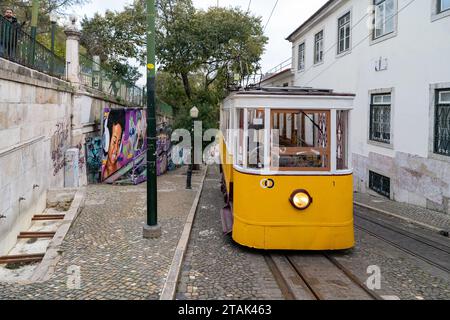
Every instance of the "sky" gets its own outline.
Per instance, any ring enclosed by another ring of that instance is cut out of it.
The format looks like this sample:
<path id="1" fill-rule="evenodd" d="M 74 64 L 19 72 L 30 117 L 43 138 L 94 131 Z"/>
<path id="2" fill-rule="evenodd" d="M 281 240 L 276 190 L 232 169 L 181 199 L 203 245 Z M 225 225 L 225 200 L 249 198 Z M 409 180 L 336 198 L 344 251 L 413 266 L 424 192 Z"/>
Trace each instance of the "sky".
<path id="1" fill-rule="evenodd" d="M 277 0 L 193 0 L 194 5 L 200 9 L 206 9 L 211 6 L 216 6 L 218 2 L 221 7 L 240 7 L 246 10 L 250 6 L 250 10 L 254 15 L 262 17 L 263 25 L 267 25 L 265 32 L 269 38 L 269 42 L 266 46 L 266 51 L 262 58 L 261 65 L 264 73 L 292 56 L 292 48 L 290 43 L 285 39 L 291 33 L 325 3 L 328 0 L 279 0 L 271 19 L 268 21 Z M 127 4 L 131 2 L 130 0 L 116 0 L 112 1 L 98 0 L 91 0 L 90 3 L 76 9 L 72 12 L 81 17 L 86 15 L 90 18 L 95 12 L 104 13 L 107 9 L 114 10 L 120 10 Z"/>

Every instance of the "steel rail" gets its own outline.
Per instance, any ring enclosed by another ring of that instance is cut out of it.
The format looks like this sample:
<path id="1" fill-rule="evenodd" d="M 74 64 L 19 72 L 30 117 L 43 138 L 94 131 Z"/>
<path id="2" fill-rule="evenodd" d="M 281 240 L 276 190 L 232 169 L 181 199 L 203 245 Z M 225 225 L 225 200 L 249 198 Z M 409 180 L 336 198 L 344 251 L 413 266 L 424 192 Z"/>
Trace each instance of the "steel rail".
<path id="1" fill-rule="evenodd" d="M 419 254 L 399 245 L 392 241 L 374 232 L 369 230 L 366 228 L 359 225 L 355 224 L 355 228 L 367 233 L 376 238 L 381 240 L 402 251 L 407 253 L 412 256 L 415 257 L 448 273 L 450 273 L 450 269 Z"/>
<path id="2" fill-rule="evenodd" d="M 393 231 L 411 239 L 415 240 L 429 246 L 446 253 L 450 255 L 450 242 L 449 245 L 439 242 L 433 240 L 425 237 L 416 233 L 411 232 L 394 226 L 387 223 L 384 223 L 378 220 L 371 219 L 369 218 L 355 213 L 354 215 L 359 218 L 365 220 L 389 230 Z"/>
<path id="3" fill-rule="evenodd" d="M 266 255 L 265 258 L 270 270 L 274 276 L 276 281 L 279 286 L 282 293 L 286 300 L 295 300 L 296 298 L 294 292 L 295 290 L 288 280 L 289 276 L 283 272 L 273 257 L 273 255 Z M 326 300 L 324 296 L 321 294 L 320 290 L 315 287 L 315 282 L 307 276 L 300 266 L 293 261 L 292 257 L 286 255 L 282 255 L 286 260 L 291 268 L 295 272 L 299 279 L 296 282 L 302 286 L 306 293 L 310 294 L 310 298 L 317 300 Z M 384 300 L 380 295 L 366 287 L 365 284 L 348 269 L 328 253 L 320 254 L 324 257 L 346 277 L 355 285 L 361 289 L 372 300 Z"/>

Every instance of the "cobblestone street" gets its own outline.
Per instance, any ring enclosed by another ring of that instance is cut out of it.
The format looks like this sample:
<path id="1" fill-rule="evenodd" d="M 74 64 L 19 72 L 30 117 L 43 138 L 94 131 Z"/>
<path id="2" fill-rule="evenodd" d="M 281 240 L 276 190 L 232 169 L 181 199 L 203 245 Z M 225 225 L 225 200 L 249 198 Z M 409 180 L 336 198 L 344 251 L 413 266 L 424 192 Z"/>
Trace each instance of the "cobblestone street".
<path id="1" fill-rule="evenodd" d="M 61 247 L 62 255 L 55 272 L 49 281 L 44 283 L 24 284 L 0 283 L 0 299 L 79 299 L 88 300 L 125 299 L 138 300 L 159 299 L 178 242 L 188 213 L 192 205 L 202 177 L 200 172 L 193 176 L 194 191 L 185 190 L 184 168 L 159 178 L 159 216 L 164 235 L 158 240 L 143 240 L 142 235 L 146 206 L 146 185 L 121 187 L 96 185 L 88 188 L 85 206 L 69 232 Z M 177 288 L 176 300 L 281 300 L 285 298 L 267 263 L 263 252 L 246 248 L 235 243 L 230 236 L 223 236 L 220 214 L 223 205 L 218 166 L 209 166 Z M 354 249 L 332 254 L 339 262 L 365 283 L 369 276 L 368 267 L 377 265 L 381 271 L 381 289 L 376 291 L 379 295 L 406 300 L 450 299 L 450 278 L 448 273 L 356 227 L 356 245 Z M 388 217 L 367 209 L 355 207 L 355 214 L 363 216 L 375 216 L 399 227 L 435 237 L 444 243 L 447 239 L 396 217 Z M 68 272 L 73 266 L 80 269 L 80 288 L 69 287 L 73 280 Z"/>
<path id="2" fill-rule="evenodd" d="M 405 253 L 394 247 L 360 230 L 355 230 L 356 242 L 356 247 L 352 250 L 336 255 L 337 260 L 354 273 L 359 278 L 365 282 L 371 274 L 367 272 L 369 266 L 378 266 L 381 271 L 381 290 L 376 290 L 380 295 L 389 296 L 396 296 L 402 300 L 450 300 L 450 278 L 449 274 L 428 264 L 422 260 Z"/>
<path id="3" fill-rule="evenodd" d="M 192 232 L 181 277 L 178 288 L 177 299 L 194 299 L 206 300 L 210 299 L 229 300 L 283 299 L 279 288 L 260 251 L 247 249 L 236 244 L 232 241 L 231 236 L 224 236 L 222 230 L 220 210 L 223 205 L 223 196 L 220 190 L 220 184 L 218 166 L 209 167 L 209 172 L 206 179 L 196 218 Z"/>
<path id="4" fill-rule="evenodd" d="M 266 263 L 262 252 L 241 247 L 232 241 L 230 236 L 223 236 L 220 215 L 220 210 L 223 203 L 223 197 L 220 191 L 220 182 L 217 168 L 210 167 L 198 211 L 178 288 L 177 299 L 183 300 L 210 299 L 280 299 L 284 298 L 273 276 Z M 338 260 L 365 284 L 370 275 L 367 270 L 369 266 L 378 266 L 381 270 L 381 289 L 375 291 L 382 296 L 407 300 L 450 299 L 450 279 L 449 274 L 378 239 L 356 228 L 356 244 L 355 249 L 333 254 Z M 392 223 L 414 231 L 419 228 L 395 217 L 383 217 Z M 379 213 L 355 207 L 355 213 L 380 216 Z M 432 216 L 433 221 L 442 221 L 446 219 Z M 429 230 L 423 229 L 419 231 L 431 233 Z M 443 236 L 441 241 L 447 241 Z"/>
<path id="5" fill-rule="evenodd" d="M 144 240 L 142 235 L 146 212 L 146 203 L 147 199 L 145 183 L 139 186 L 116 186 L 94 185 L 88 187 L 85 207 L 72 227 L 62 245 L 62 256 L 55 273 L 48 282 L 25 285 L 6 283 L 0 283 L 0 299 L 135 299 L 158 299 L 166 278 L 178 240 L 200 183 L 201 177 L 199 173 L 193 176 L 193 190 L 185 191 L 185 169 L 180 169 L 159 178 L 158 184 L 159 219 L 163 229 L 163 236 L 156 240 Z M 69 289 L 68 285 L 69 276 L 68 271 L 71 266 L 80 267 L 80 289 Z"/>

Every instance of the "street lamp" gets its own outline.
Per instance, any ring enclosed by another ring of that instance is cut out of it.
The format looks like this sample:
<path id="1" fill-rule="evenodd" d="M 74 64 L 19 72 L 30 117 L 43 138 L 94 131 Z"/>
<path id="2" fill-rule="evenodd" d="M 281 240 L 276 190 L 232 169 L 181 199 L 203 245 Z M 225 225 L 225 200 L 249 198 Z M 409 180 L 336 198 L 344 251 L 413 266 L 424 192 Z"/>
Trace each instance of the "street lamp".
<path id="1" fill-rule="evenodd" d="M 157 206 L 157 186 L 156 163 L 157 159 L 156 152 L 156 143 L 157 139 L 156 134 L 156 94 L 155 90 L 156 74 L 155 36 L 156 32 L 156 5 L 155 0 L 146 0 L 147 9 L 147 78 L 147 139 L 148 143 L 147 158 L 147 221 L 143 233 L 144 238 L 149 239 L 159 238 L 162 234 L 161 227 L 158 223 Z"/>
<path id="2" fill-rule="evenodd" d="M 188 168 L 187 177 L 187 184 L 186 189 L 192 189 L 192 176 L 194 165 L 194 149 L 195 151 L 194 144 L 194 123 L 196 119 L 197 119 L 199 115 L 199 111 L 197 107 L 194 106 L 190 111 L 190 116 L 192 121 L 191 126 L 191 160 Z"/>

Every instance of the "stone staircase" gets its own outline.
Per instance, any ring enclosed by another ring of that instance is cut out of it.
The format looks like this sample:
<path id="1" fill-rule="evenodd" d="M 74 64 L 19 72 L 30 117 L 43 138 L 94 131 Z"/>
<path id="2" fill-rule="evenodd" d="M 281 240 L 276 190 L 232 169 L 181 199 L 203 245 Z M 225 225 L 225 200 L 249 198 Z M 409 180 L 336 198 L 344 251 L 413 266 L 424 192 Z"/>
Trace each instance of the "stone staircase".
<path id="1" fill-rule="evenodd" d="M 68 210 L 73 199 L 69 202 L 66 197 L 66 201 L 47 204 L 52 207 L 47 208 L 44 212 L 37 214 L 32 217 L 30 227 L 22 232 L 17 237 L 17 241 L 15 245 L 6 256 L 0 256 L 0 281 L 19 281 L 29 279 L 35 269 L 43 259 L 50 244 L 58 229 L 64 220 L 66 211 Z"/>

